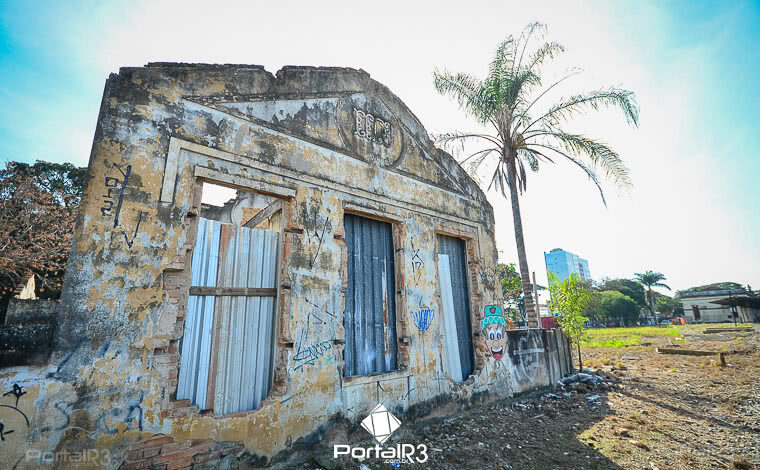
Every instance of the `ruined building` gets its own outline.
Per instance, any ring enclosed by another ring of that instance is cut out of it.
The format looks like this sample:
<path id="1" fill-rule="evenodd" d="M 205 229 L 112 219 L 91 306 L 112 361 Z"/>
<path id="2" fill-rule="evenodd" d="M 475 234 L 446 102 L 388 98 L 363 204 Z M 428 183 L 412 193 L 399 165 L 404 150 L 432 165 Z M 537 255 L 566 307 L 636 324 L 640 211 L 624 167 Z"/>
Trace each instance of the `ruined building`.
<path id="1" fill-rule="evenodd" d="M 503 397 L 555 382 L 569 367 L 567 341 L 555 330 L 506 330 L 497 267 L 493 212 L 483 193 L 450 155 L 434 147 L 422 124 L 396 96 L 363 71 L 341 68 L 285 67 L 274 76 L 259 66 L 155 63 L 142 68 L 125 68 L 107 80 L 89 163 L 89 177 L 76 228 L 62 299 L 53 316 L 50 344 L 35 338 L 34 355 L 8 355 L 0 371 L 0 461 L 19 468 L 40 468 L 55 454 L 58 468 L 74 467 L 70 455 L 85 456 L 84 468 L 213 468 L 234 458 L 257 466 L 284 460 L 293 451 L 320 442 L 341 443 L 379 402 L 405 423 L 444 406 L 449 412 L 483 398 Z M 8 316 L 23 326 L 23 314 Z"/>

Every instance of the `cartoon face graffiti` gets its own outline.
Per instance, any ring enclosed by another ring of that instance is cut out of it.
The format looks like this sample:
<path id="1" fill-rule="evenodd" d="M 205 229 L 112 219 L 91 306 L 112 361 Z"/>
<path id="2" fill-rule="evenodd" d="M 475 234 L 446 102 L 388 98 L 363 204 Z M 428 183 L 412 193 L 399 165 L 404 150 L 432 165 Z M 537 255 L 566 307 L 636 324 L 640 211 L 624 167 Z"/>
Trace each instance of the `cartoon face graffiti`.
<path id="1" fill-rule="evenodd" d="M 501 360 L 505 353 L 507 345 L 506 330 L 506 322 L 501 307 L 495 305 L 485 306 L 484 312 L 484 316 L 481 321 L 481 326 L 485 339 L 486 344 L 490 351 L 492 356 L 497 360 Z"/>

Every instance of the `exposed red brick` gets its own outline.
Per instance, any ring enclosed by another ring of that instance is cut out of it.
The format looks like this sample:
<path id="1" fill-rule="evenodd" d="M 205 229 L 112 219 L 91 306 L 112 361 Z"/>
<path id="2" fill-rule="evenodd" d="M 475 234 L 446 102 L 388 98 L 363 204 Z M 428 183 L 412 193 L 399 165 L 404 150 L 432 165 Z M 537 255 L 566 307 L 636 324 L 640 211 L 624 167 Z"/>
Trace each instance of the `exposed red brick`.
<path id="1" fill-rule="evenodd" d="M 174 440 L 172 437 L 160 435 L 158 435 L 142 443 L 144 447 L 160 446 L 164 444 L 173 442 Z"/>
<path id="2" fill-rule="evenodd" d="M 155 446 L 157 447 L 153 447 L 145 448 L 143 451 L 143 457 L 147 459 L 156 456 L 160 453 L 161 447 L 162 446 Z"/>
<path id="3" fill-rule="evenodd" d="M 185 458 L 183 459 L 169 462 L 166 470 L 172 470 L 187 469 L 191 468 L 192 464 L 192 458 Z"/>
<path id="4" fill-rule="evenodd" d="M 161 449 L 161 455 L 166 455 L 178 452 L 188 448 L 192 442 L 189 441 L 185 441 L 178 443 L 171 443 L 163 445 Z"/>

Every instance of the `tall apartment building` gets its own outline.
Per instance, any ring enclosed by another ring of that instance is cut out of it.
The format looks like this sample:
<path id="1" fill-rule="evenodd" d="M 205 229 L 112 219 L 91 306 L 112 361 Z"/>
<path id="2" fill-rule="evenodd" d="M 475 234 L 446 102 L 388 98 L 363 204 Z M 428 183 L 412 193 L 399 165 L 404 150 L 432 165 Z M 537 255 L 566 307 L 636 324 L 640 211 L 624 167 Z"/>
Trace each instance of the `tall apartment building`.
<path id="1" fill-rule="evenodd" d="M 554 273 L 560 281 L 564 281 L 573 272 L 578 273 L 583 280 L 590 280 L 591 276 L 588 261 L 575 254 L 571 253 L 560 248 L 555 248 L 548 253 L 544 252 L 547 275 L 549 271 Z"/>

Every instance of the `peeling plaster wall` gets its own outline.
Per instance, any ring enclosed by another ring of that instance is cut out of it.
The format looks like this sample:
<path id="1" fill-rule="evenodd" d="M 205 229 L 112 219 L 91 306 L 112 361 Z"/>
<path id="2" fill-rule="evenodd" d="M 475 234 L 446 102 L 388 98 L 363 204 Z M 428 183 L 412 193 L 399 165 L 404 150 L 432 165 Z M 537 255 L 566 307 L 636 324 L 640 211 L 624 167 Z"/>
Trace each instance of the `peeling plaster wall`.
<path id="1" fill-rule="evenodd" d="M 0 388 L 17 392 L 3 396 L 0 418 L 5 430 L 13 430 L 0 445 L 0 461 L 36 468 L 24 458 L 27 448 L 49 451 L 100 449 L 111 455 L 108 464 L 88 462 L 83 468 L 116 468 L 129 458 L 128 447 L 164 433 L 170 444 L 203 440 L 240 442 L 249 455 L 270 458 L 291 446 L 324 434 L 337 421 L 353 426 L 379 402 L 395 413 L 413 418 L 448 400 L 463 404 L 479 396 L 506 396 L 549 380 L 525 378 L 525 364 L 489 357 L 478 324 L 485 305 L 499 302 L 493 213 L 483 193 L 450 156 L 434 147 L 420 122 L 397 97 L 363 71 L 339 68 L 285 67 L 274 76 L 257 65 L 150 64 L 141 68 L 124 68 L 107 80 L 90 158 L 88 183 L 83 197 L 57 322 L 53 356 L 48 366 L 0 369 Z M 179 365 L 178 343 L 183 331 L 198 210 L 200 181 L 212 181 L 284 199 L 273 390 L 258 410 L 218 418 L 174 397 Z M 343 312 L 346 281 L 346 252 L 342 223 L 345 212 L 378 218 L 393 224 L 396 271 L 396 307 L 400 371 L 377 376 L 344 379 L 342 371 Z M 444 371 L 435 233 L 466 239 L 476 371 L 463 385 L 453 382 Z M 411 311 L 421 304 L 438 313 L 424 337 L 409 320 Z"/>

